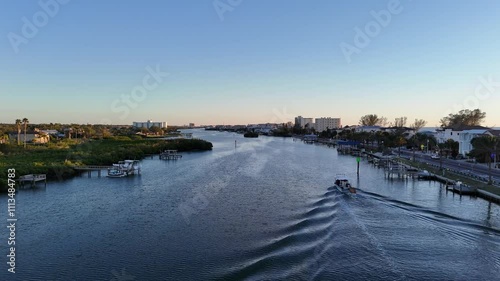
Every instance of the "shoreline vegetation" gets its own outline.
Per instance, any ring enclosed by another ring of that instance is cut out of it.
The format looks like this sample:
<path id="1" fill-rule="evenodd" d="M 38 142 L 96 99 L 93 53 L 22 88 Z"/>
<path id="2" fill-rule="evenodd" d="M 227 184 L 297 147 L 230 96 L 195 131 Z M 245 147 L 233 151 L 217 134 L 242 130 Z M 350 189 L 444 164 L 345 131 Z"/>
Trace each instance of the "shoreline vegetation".
<path id="1" fill-rule="evenodd" d="M 89 139 L 83 140 L 65 139 L 45 145 L 31 146 L 27 149 L 11 144 L 0 144 L 0 192 L 7 192 L 7 169 L 14 168 L 16 172 L 16 178 L 22 175 L 33 174 L 46 174 L 49 180 L 59 180 L 71 178 L 79 173 L 71 167 L 87 165 L 110 165 L 126 159 L 140 160 L 149 155 L 157 154 L 165 150 L 177 150 L 181 152 L 206 151 L 212 150 L 212 143 L 199 139 L 176 139 L 170 140 L 150 138 L 144 138 L 137 136 L 114 136 L 109 138 L 99 139 Z"/>

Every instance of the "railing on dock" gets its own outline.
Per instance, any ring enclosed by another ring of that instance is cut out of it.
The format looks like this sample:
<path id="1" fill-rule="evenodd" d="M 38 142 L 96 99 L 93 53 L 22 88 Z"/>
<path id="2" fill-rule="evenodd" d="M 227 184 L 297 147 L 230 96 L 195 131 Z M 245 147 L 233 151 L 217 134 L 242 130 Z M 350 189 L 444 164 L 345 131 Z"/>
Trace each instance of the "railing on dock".
<path id="1" fill-rule="evenodd" d="M 86 165 L 84 166 L 72 166 L 73 169 L 77 171 L 83 172 L 87 172 L 88 177 L 90 178 L 92 174 L 92 171 L 97 171 L 98 177 L 101 177 L 101 171 L 104 170 L 108 170 L 113 168 L 113 166 L 92 165 Z"/>
<path id="2" fill-rule="evenodd" d="M 26 182 L 31 183 L 31 186 L 34 187 L 38 181 L 45 181 L 45 187 L 47 182 L 46 179 L 46 174 L 30 174 L 26 175 L 20 176 L 18 180 L 23 187 Z"/>
<path id="3" fill-rule="evenodd" d="M 177 150 L 165 150 L 164 152 L 160 153 L 159 158 L 162 160 L 177 160 L 180 158 L 182 158 L 182 155 L 177 152 Z"/>

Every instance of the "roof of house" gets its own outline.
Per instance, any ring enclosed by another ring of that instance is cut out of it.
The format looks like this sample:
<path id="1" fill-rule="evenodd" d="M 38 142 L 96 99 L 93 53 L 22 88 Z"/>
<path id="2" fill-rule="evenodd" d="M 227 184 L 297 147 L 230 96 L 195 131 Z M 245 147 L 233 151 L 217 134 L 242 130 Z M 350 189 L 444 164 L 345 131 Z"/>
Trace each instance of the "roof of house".
<path id="1" fill-rule="evenodd" d="M 471 130 L 464 130 L 463 129 L 462 134 L 483 134 L 489 131 L 486 129 L 473 129 Z"/>
<path id="2" fill-rule="evenodd" d="M 489 134 L 490 133 L 494 136 L 500 137 L 500 130 L 489 130 Z"/>
<path id="3" fill-rule="evenodd" d="M 415 130 L 414 128 L 406 127 L 399 127 L 394 126 L 390 127 L 386 127 L 381 129 L 393 129 L 398 130 L 396 129 L 403 130 L 407 130 L 405 131 L 411 130 L 409 131 L 414 130 Z"/>
<path id="4" fill-rule="evenodd" d="M 59 131 L 55 130 L 40 130 L 40 132 L 43 132 L 49 134 L 59 134 Z"/>
<path id="5" fill-rule="evenodd" d="M 357 129 L 379 129 L 382 127 L 380 126 L 361 126 L 357 127 Z"/>
<path id="6" fill-rule="evenodd" d="M 460 125 L 458 126 L 454 126 L 441 128 L 444 129 L 450 129 L 454 131 L 475 130 L 479 130 L 481 129 L 485 130 L 489 130 L 490 128 L 482 126 L 474 126 Z"/>
<path id="7" fill-rule="evenodd" d="M 432 131 L 422 131 L 420 132 L 419 133 L 419 134 L 430 135 L 434 135 L 434 132 Z"/>

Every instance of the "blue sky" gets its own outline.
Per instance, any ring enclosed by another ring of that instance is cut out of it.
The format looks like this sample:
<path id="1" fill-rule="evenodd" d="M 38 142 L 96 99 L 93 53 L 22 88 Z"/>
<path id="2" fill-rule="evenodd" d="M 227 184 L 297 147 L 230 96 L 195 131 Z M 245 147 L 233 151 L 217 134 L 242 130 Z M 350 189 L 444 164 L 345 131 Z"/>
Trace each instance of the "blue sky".
<path id="1" fill-rule="evenodd" d="M 500 1 L 399 1 L 368 1 L 226 0 L 215 1 L 218 7 L 230 7 L 228 11 L 218 13 L 213 0 L 179 1 L 91 1 L 73 0 L 63 4 L 49 0 L 36 1 L 1 1 L 0 18 L 0 94 L 0 122 L 9 123 L 18 118 L 28 117 L 32 123 L 60 122 L 125 124 L 150 119 L 176 124 L 238 124 L 291 121 L 296 114 L 308 117 L 341 117 L 344 125 L 356 124 L 362 115 L 373 113 L 393 119 L 400 116 L 426 119 L 429 126 L 437 125 L 440 118 L 462 108 L 480 108 L 488 113 L 485 125 L 500 126 Z M 369 38 L 369 43 L 362 46 L 355 43 L 356 27 Z M 52 3 L 50 11 L 58 10 L 44 22 L 43 13 L 47 13 L 39 3 Z M 358 50 L 347 59 L 341 47 L 342 42 Z M 167 74 L 156 80 L 148 77 L 147 67 Z M 377 22 L 372 13 L 380 13 L 392 15 L 389 21 Z M 23 33 L 24 18 L 38 30 L 31 33 Z M 372 29 L 371 35 L 366 35 L 366 28 L 376 26 L 380 29 Z M 144 90 L 143 79 L 154 86 Z M 137 99 L 129 100 L 134 90 Z"/>

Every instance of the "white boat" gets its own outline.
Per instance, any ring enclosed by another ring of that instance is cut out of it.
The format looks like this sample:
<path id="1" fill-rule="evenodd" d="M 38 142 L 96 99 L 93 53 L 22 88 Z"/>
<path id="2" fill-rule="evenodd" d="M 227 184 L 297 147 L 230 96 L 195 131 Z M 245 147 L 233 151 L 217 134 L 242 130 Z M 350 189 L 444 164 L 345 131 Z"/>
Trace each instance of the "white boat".
<path id="1" fill-rule="evenodd" d="M 124 160 L 126 161 L 121 161 L 117 164 L 113 164 L 112 168 L 108 169 L 108 177 L 118 178 L 119 177 L 127 177 L 125 176 L 136 174 L 134 173 L 140 174 L 141 168 L 138 160 Z"/>
<path id="2" fill-rule="evenodd" d="M 427 170 L 424 170 L 419 172 L 418 171 L 417 176 L 420 178 L 430 177 L 431 176 L 431 172 L 430 174 Z"/>
<path id="3" fill-rule="evenodd" d="M 335 179 L 334 185 L 340 192 L 352 195 L 355 195 L 356 193 L 356 188 L 351 185 L 347 177 L 343 174 L 338 174 Z"/>
<path id="4" fill-rule="evenodd" d="M 112 168 L 114 169 L 110 169 L 109 168 L 107 177 L 117 178 L 120 177 L 124 177 L 128 175 L 123 171 L 118 169 L 116 169 Z"/>

